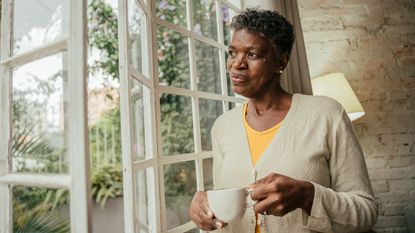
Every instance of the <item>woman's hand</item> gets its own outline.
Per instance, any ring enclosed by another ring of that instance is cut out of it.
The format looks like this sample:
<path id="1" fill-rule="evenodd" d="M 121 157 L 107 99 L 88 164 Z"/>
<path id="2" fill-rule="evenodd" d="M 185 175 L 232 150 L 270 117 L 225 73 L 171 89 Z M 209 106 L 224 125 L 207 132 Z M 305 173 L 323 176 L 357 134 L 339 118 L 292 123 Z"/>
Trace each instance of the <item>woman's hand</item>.
<path id="1" fill-rule="evenodd" d="M 312 183 L 295 179 L 275 173 L 272 173 L 257 181 L 252 185 L 253 191 L 251 194 L 251 198 L 258 201 L 254 206 L 254 211 L 261 214 L 270 215 L 282 216 L 298 208 L 300 208 L 310 214 L 314 196 L 314 186 Z"/>
<path id="2" fill-rule="evenodd" d="M 192 220 L 197 226 L 200 229 L 206 231 L 210 231 L 219 228 L 221 228 L 227 224 L 215 218 L 214 215 L 210 209 L 208 204 L 206 192 L 198 191 L 200 192 L 196 192 L 190 205 L 189 210 L 189 215 Z"/>

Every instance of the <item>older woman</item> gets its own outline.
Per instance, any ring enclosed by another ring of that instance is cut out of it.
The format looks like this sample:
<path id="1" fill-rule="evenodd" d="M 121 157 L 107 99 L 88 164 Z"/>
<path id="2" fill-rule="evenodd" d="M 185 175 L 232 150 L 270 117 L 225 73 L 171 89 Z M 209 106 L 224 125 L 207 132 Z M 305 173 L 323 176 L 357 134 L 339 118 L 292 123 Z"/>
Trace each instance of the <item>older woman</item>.
<path id="1" fill-rule="evenodd" d="M 372 191 L 362 151 L 354 132 L 353 127 L 344 109 L 336 101 L 323 97 L 316 97 L 289 93 L 280 87 L 280 77 L 287 64 L 294 39 L 293 29 L 291 24 L 277 12 L 254 9 L 246 9 L 232 20 L 231 26 L 234 31 L 230 46 L 227 67 L 235 93 L 249 98 L 245 104 L 226 113 L 217 119 L 212 129 L 214 188 L 220 188 L 249 186 L 253 188 L 252 198 L 257 201 L 253 208 L 249 208 L 242 219 L 234 222 L 225 223 L 216 218 L 209 208 L 205 191 L 196 193 L 189 209 L 190 217 L 200 229 L 209 230 L 221 228 L 224 232 L 274 232 L 294 233 L 309 232 L 360 232 L 368 230 L 377 220 L 377 207 Z"/>

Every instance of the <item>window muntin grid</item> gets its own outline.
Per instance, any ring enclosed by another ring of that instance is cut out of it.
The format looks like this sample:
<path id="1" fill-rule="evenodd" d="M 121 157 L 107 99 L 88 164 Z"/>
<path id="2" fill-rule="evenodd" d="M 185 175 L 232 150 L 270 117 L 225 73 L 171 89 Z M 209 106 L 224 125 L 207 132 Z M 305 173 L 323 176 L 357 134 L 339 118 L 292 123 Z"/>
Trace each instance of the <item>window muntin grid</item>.
<path id="1" fill-rule="evenodd" d="M 122 108 L 123 138 L 124 142 L 129 148 L 123 151 L 123 160 L 131 164 L 125 164 L 125 193 L 125 204 L 139 202 L 140 194 L 146 190 L 132 189 L 128 187 L 138 186 L 136 173 L 145 174 L 150 170 L 154 172 L 154 176 L 145 176 L 146 188 L 151 187 L 155 190 L 153 204 L 148 204 L 142 212 L 137 206 L 132 210 L 126 207 L 126 232 L 136 232 L 138 227 L 131 227 L 136 219 L 145 219 L 147 225 L 155 226 L 157 232 L 181 232 L 196 231 L 195 226 L 186 215 L 188 210 L 172 214 L 170 201 L 180 202 L 179 197 L 187 197 L 182 200 L 188 205 L 192 194 L 197 190 L 212 188 L 211 161 L 210 129 L 216 117 L 237 103 L 242 103 L 243 99 L 228 94 L 229 84 L 226 78 L 225 53 L 227 48 L 224 41 L 223 5 L 236 12 L 239 8 L 235 6 L 235 1 L 204 0 L 200 5 L 204 7 L 198 14 L 194 14 L 198 5 L 193 1 L 180 0 L 175 6 L 164 0 L 147 3 L 141 0 L 120 1 L 119 15 L 124 16 L 132 3 L 143 18 L 139 27 L 147 26 L 141 29 L 149 34 L 140 33 L 141 41 L 148 41 L 148 47 L 143 46 L 134 50 L 128 47 L 133 45 L 132 40 L 138 40 L 131 35 L 138 33 L 130 31 L 127 38 L 119 38 L 125 43 L 120 43 L 120 57 L 131 57 L 136 60 L 137 55 L 131 56 L 132 50 L 141 55 L 142 61 L 147 52 L 149 57 L 149 77 L 139 67 L 126 60 L 119 62 L 122 68 L 121 74 L 121 93 L 127 91 L 126 95 L 121 94 L 121 105 L 129 108 Z M 144 150 L 151 148 L 154 154 L 135 162 L 131 144 L 140 132 L 132 131 L 132 124 L 138 125 L 135 110 L 130 87 L 132 82 L 149 89 L 151 106 L 146 109 L 143 114 L 151 117 L 151 123 L 142 125 L 149 131 L 151 142 L 147 142 Z M 174 193 L 173 178 L 179 179 L 184 174 L 193 181 L 175 182 L 186 187 L 184 193 Z M 125 17 L 120 20 L 120 36 L 129 29 L 125 25 L 131 25 L 131 17 Z M 173 137 L 175 131 L 188 130 L 184 137 Z M 213 61 L 213 66 L 203 67 L 203 63 Z M 166 16 L 173 11 L 178 11 L 178 16 Z M 185 214 L 181 220 L 173 220 L 183 212 Z M 198 22 L 204 15 L 210 16 L 206 20 Z M 177 123 L 175 127 L 170 127 L 169 121 Z M 209 72 L 214 73 L 213 78 L 205 75 Z M 205 112 L 212 109 L 213 104 L 214 113 Z M 164 56 L 174 54 L 169 59 Z M 123 77 L 133 77 L 123 81 Z M 200 24 L 201 30 L 196 30 Z M 177 178 L 173 171 L 177 171 Z M 206 9 L 212 10 L 206 13 Z M 147 214 L 147 218 L 141 215 Z"/>

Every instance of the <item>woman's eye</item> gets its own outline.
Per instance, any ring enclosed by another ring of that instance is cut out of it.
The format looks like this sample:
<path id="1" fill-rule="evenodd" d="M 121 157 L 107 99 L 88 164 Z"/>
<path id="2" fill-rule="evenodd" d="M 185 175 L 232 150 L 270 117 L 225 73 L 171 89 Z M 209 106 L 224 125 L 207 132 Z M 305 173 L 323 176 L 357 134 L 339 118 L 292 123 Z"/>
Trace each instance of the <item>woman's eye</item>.
<path id="1" fill-rule="evenodd" d="M 247 55 L 248 59 L 252 59 L 253 60 L 258 58 L 258 55 L 254 53 L 248 53 Z"/>
<path id="2" fill-rule="evenodd" d="M 233 58 L 237 55 L 236 54 L 235 52 L 230 50 L 231 51 L 228 51 L 229 56 L 232 58 Z"/>

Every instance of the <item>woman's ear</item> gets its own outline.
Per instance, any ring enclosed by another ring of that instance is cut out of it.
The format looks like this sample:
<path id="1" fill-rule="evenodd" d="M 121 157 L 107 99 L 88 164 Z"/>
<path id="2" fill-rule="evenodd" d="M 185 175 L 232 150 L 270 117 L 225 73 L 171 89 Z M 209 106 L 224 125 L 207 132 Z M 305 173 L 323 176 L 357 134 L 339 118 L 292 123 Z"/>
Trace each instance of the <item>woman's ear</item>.
<path id="1" fill-rule="evenodd" d="M 288 63 L 289 59 L 289 54 L 287 53 L 282 54 L 279 58 L 276 72 L 278 74 L 276 75 L 281 75 L 286 67 Z"/>
<path id="2" fill-rule="evenodd" d="M 283 71 L 286 67 L 288 63 L 289 59 L 289 54 L 287 53 L 285 53 L 281 55 L 279 65 L 279 70 Z"/>

